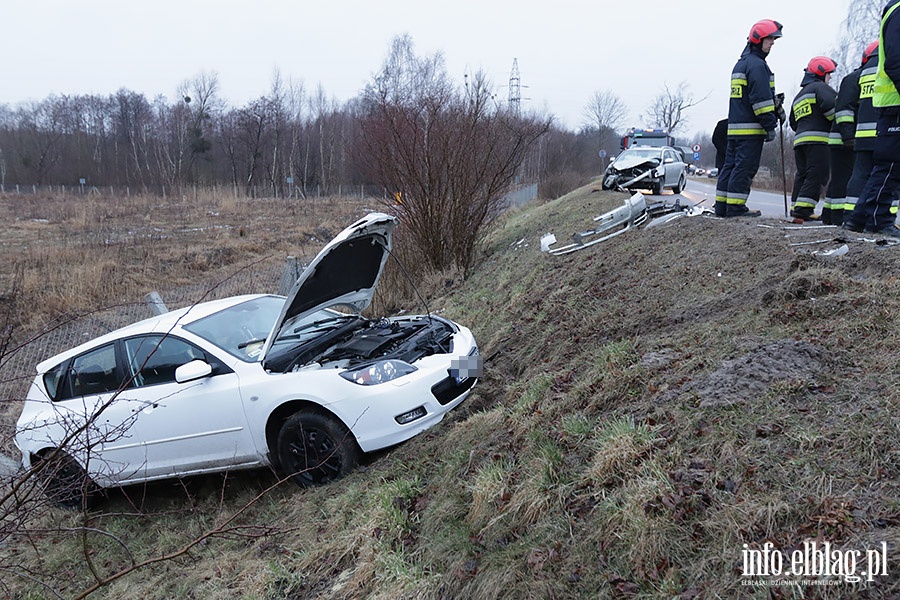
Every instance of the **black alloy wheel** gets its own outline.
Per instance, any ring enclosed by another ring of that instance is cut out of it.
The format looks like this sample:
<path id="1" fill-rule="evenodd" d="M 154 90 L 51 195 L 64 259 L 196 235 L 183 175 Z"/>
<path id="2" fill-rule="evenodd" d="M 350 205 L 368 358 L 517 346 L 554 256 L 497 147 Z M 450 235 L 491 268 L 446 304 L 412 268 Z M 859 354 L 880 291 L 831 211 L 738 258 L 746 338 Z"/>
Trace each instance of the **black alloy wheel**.
<path id="1" fill-rule="evenodd" d="M 358 463 L 360 451 L 355 439 L 348 429 L 334 418 L 316 412 L 301 411 L 288 418 L 281 427 L 277 442 L 277 453 L 281 468 L 297 484 L 303 487 L 327 483 L 352 471 Z"/>

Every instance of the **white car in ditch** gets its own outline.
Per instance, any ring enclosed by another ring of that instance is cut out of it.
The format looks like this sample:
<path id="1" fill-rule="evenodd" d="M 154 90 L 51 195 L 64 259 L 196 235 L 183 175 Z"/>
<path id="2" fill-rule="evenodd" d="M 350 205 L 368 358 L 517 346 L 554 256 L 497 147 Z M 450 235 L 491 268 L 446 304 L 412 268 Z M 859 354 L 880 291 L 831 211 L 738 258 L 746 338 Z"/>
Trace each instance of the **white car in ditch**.
<path id="1" fill-rule="evenodd" d="M 395 217 L 374 212 L 344 230 L 324 248 L 303 272 L 288 296 L 249 295 L 202 303 L 154 317 L 105 335 L 40 363 L 17 424 L 16 441 L 25 468 L 38 467 L 48 494 L 59 504 L 79 506 L 97 497 L 102 488 L 196 474 L 270 466 L 302 485 L 327 482 L 352 470 L 362 454 L 405 441 L 434 425 L 467 397 L 480 375 L 482 362 L 471 330 L 432 314 L 371 319 L 363 317 L 390 251 Z"/>

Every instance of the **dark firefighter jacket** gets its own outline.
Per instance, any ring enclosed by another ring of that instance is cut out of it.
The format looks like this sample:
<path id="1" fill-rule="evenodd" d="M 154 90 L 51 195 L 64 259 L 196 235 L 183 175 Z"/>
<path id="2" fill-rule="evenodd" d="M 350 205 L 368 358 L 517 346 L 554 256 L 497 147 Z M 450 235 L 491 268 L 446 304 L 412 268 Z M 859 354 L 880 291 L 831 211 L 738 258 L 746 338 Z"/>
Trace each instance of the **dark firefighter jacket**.
<path id="1" fill-rule="evenodd" d="M 856 117 L 859 105 L 860 87 L 860 75 L 864 67 L 861 66 L 843 77 L 838 91 L 834 117 L 829 139 L 829 143 L 834 146 L 844 145 L 853 148 L 856 131 Z"/>
<path id="2" fill-rule="evenodd" d="M 796 132 L 794 140 L 794 146 L 809 144 L 828 144 L 831 127 L 834 117 L 837 93 L 824 80 L 807 71 L 801 83 L 801 89 L 792 103 L 789 118 L 790 127 Z"/>
<path id="3" fill-rule="evenodd" d="M 855 149 L 861 151 L 874 151 L 877 121 L 877 111 L 873 105 L 873 99 L 876 74 L 878 69 L 879 59 L 878 54 L 873 54 L 862 68 L 859 79 L 859 91 L 858 108 L 856 118 Z"/>
<path id="4" fill-rule="evenodd" d="M 774 131 L 777 124 L 774 100 L 774 76 L 766 62 L 766 56 L 761 50 L 760 45 L 748 43 L 733 70 L 731 78 L 731 88 L 728 118 L 728 137 L 766 136 L 767 132 Z"/>

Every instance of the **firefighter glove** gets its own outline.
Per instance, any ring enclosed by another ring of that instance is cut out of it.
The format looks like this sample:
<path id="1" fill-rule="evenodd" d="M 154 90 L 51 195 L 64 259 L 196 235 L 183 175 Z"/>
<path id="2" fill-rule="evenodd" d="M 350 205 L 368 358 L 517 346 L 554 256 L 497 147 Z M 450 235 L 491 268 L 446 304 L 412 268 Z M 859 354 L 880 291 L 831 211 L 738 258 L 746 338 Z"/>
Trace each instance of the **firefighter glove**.
<path id="1" fill-rule="evenodd" d="M 775 138 L 775 131 L 774 129 L 766 132 L 766 140 L 764 141 L 768 142 L 773 141 Z"/>

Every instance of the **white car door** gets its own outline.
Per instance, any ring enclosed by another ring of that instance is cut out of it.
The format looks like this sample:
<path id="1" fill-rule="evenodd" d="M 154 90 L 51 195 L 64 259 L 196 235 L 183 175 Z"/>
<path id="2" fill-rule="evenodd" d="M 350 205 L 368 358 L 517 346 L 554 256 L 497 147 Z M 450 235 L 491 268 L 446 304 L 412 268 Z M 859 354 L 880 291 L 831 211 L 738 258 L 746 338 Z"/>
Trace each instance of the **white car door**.
<path id="1" fill-rule="evenodd" d="M 664 150 L 665 174 L 665 181 L 664 186 L 668 187 L 676 185 L 680 176 L 680 172 L 683 168 L 680 161 L 672 150 Z"/>
<path id="2" fill-rule="evenodd" d="M 116 394 L 123 380 L 122 372 L 117 368 L 115 343 L 110 343 L 89 351 L 73 359 L 66 373 L 57 369 L 58 380 L 64 382 L 54 393 L 56 399 L 53 403 L 56 415 L 48 442 L 52 445 L 62 447 L 64 451 L 76 457 L 91 475 L 101 481 L 115 480 L 132 459 L 133 447 L 137 439 L 132 427 L 135 420 L 134 406 Z"/>
<path id="3" fill-rule="evenodd" d="M 134 471 L 129 479 L 148 479 L 259 464 L 260 459 L 248 428 L 242 404 L 238 376 L 221 363 L 211 376 L 184 383 L 176 383 L 174 374 L 177 367 L 197 359 L 213 358 L 191 343 L 172 336 L 151 335 L 124 340 L 125 355 L 129 368 L 136 373 L 133 386 L 121 394 L 133 406 L 138 407 L 133 428 L 137 443 L 130 454 Z"/>

